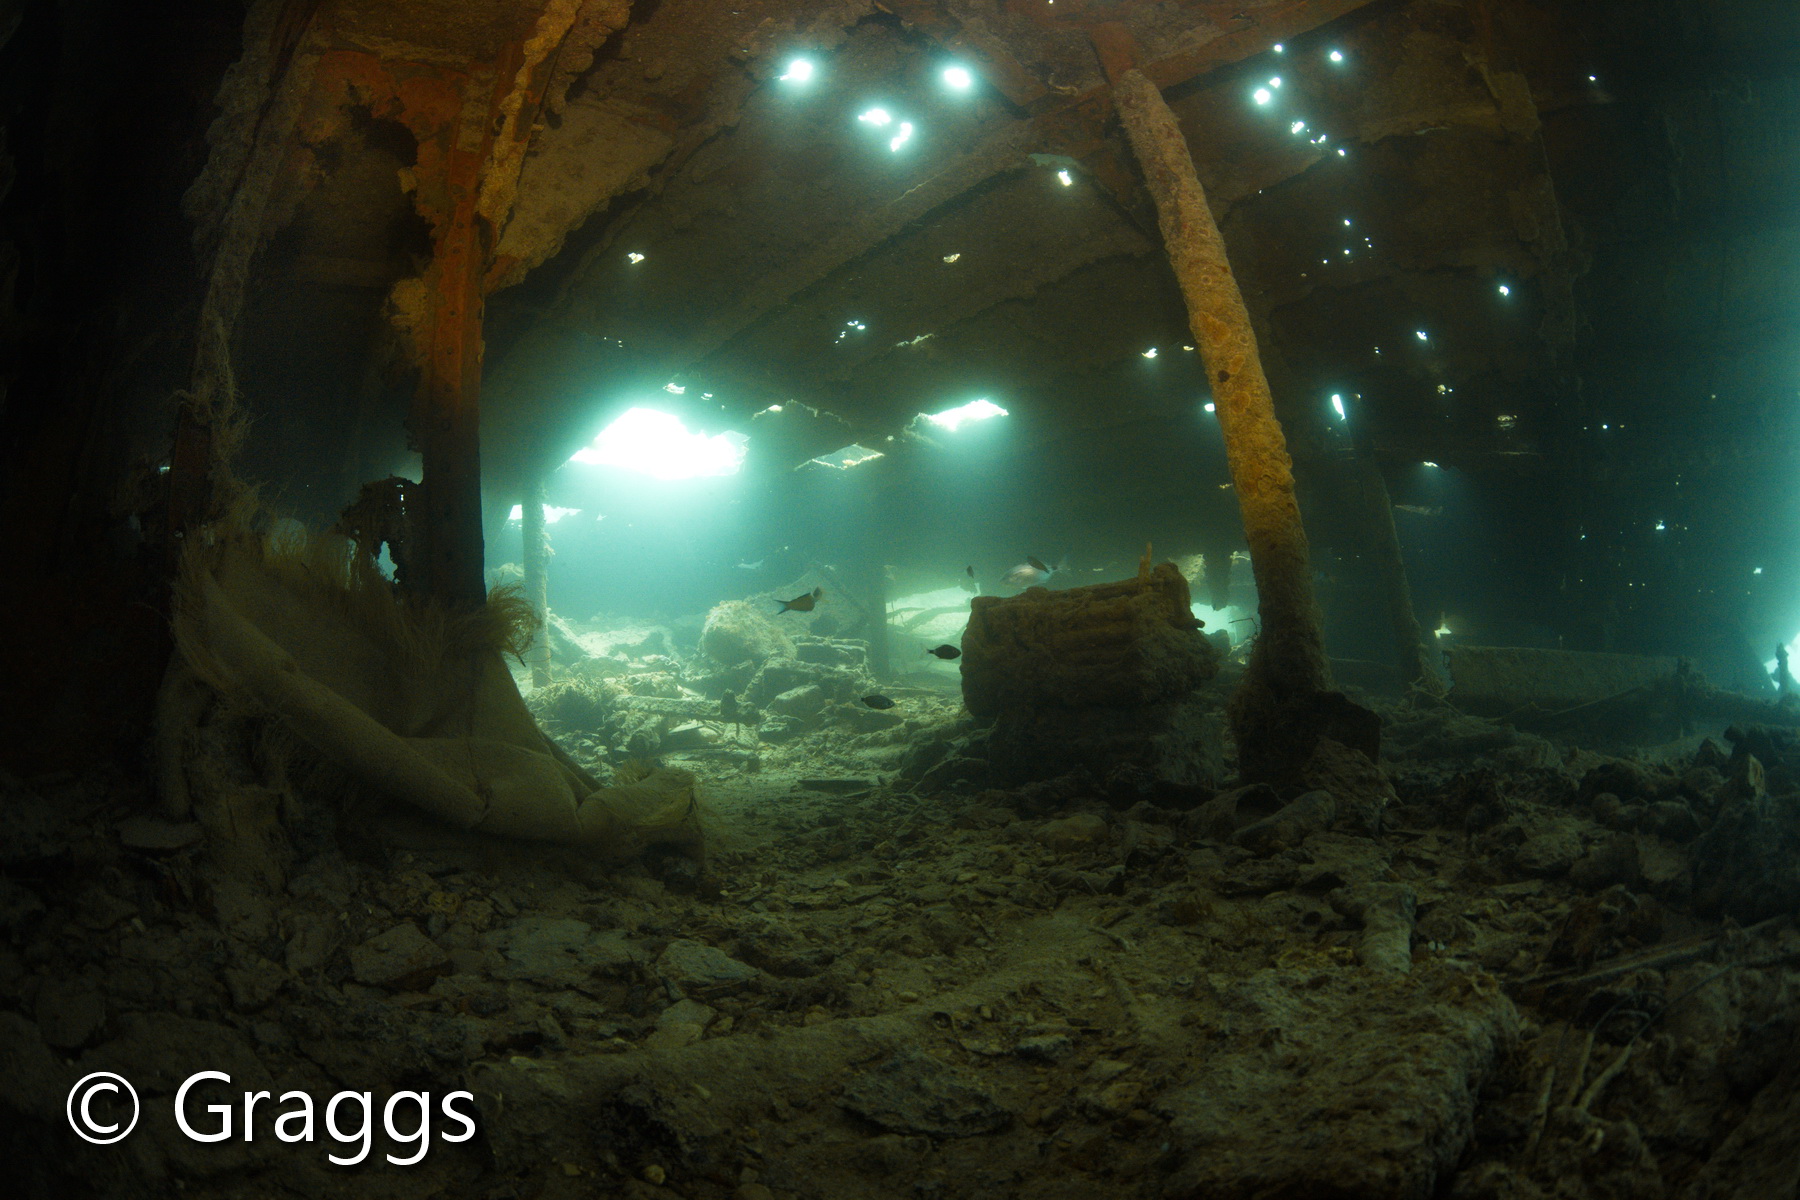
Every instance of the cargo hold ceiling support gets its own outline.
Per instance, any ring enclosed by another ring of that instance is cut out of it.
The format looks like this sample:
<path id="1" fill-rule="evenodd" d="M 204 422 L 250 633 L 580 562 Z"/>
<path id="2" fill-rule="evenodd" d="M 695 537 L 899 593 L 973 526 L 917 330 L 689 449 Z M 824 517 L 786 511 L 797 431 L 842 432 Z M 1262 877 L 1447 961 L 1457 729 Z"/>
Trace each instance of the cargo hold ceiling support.
<path id="1" fill-rule="evenodd" d="M 1128 31 L 1117 25 L 1096 27 L 1090 32 L 1113 87 L 1114 102 L 1157 208 L 1166 251 L 1189 312 L 1190 323 L 1214 397 L 1258 590 L 1261 628 L 1244 681 L 1233 699 L 1230 716 L 1243 779 L 1274 779 L 1303 769 L 1321 736 L 1329 735 L 1375 758 L 1379 727 L 1346 710 L 1356 707 L 1334 692 L 1310 570 L 1308 543 L 1294 491 L 1292 463 L 1260 359 L 1251 322 L 1179 124 L 1154 83 L 1133 65 L 1136 51 Z"/>

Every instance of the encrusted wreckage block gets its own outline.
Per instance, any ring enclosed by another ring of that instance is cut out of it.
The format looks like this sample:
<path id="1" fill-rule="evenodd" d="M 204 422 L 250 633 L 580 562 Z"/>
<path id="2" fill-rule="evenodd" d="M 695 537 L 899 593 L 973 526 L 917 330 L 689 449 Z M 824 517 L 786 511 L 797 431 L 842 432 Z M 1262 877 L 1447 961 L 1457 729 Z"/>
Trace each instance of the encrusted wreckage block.
<path id="1" fill-rule="evenodd" d="M 1218 656 L 1192 615 L 1187 583 L 1173 564 L 1161 564 L 1145 578 L 1053 591 L 1034 587 L 1015 597 L 976 597 L 963 641 L 964 702 L 976 719 L 995 721 L 988 748 L 996 782 L 1003 784 L 1048 777 L 1083 768 L 1102 775 L 1119 766 L 1149 769 L 1157 778 L 1184 785 L 1213 786 L 1221 773 L 1222 723 L 1214 705 L 1193 693 L 1218 670 Z"/>

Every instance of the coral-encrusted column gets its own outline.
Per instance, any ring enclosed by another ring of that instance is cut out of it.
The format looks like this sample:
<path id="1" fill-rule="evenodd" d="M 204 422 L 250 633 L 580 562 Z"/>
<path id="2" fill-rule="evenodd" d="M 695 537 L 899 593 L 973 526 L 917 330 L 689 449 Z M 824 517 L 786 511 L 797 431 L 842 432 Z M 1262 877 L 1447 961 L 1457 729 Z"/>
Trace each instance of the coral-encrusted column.
<path id="1" fill-rule="evenodd" d="M 1158 209 L 1166 250 L 1189 309 L 1190 322 L 1214 397 L 1258 587 L 1261 628 L 1246 677 L 1233 705 L 1232 726 L 1238 743 L 1240 772 L 1247 778 L 1268 778 L 1296 768 L 1310 752 L 1308 722 L 1294 720 L 1295 711 L 1309 709 L 1332 685 L 1310 573 L 1308 545 L 1294 491 L 1291 461 L 1259 357 L 1251 322 L 1178 123 L 1153 83 L 1137 69 L 1120 71 L 1114 83 L 1115 103 Z"/>

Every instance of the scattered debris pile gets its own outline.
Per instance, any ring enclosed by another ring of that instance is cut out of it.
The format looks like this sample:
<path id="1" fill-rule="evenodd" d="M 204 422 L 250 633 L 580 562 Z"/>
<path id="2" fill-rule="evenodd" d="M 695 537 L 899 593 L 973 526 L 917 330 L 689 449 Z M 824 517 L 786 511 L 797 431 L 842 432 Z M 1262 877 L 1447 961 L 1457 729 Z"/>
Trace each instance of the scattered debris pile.
<path id="1" fill-rule="evenodd" d="M 277 889 L 245 882 L 189 823 L 148 817 L 133 783 L 99 776 L 3 780 L 16 834 L 0 852 L 0 1039 L 7 1148 L 51 1190 L 227 1196 L 280 1185 L 318 1194 L 624 1196 L 647 1200 L 823 1200 L 827 1197 L 1339 1196 L 1530 1200 L 1786 1194 L 1792 1185 L 1792 1113 L 1800 1102 L 1800 931 L 1794 930 L 1793 848 L 1800 837 L 1800 747 L 1785 731 L 1746 727 L 1657 761 L 1572 751 L 1426 703 L 1387 712 L 1394 798 L 1378 831 L 1362 827 L 1329 788 L 1287 793 L 1266 785 L 1176 796 L 1078 772 L 1010 788 L 954 786 L 924 796 L 874 764 L 968 736 L 948 701 L 901 700 L 892 744 L 870 745 L 823 682 L 799 639 L 795 655 L 756 663 L 744 692 L 761 707 L 801 686 L 828 697 L 791 741 L 753 746 L 765 769 L 691 753 L 713 808 L 707 860 L 655 855 L 604 873 L 518 845 L 468 839 L 405 849 L 353 829 L 294 829 L 295 863 Z M 153 1121 L 119 1153 L 73 1145 L 58 1106 L 74 1077 L 109 1068 L 141 1080 L 153 1110 L 201 1066 L 267 1090 L 472 1091 L 480 1134 L 470 1145 L 438 1144 L 417 1168 L 329 1168 L 325 1144 L 200 1146 Z M 570 724 L 613 721 L 641 698 L 609 680 L 544 690 L 540 707 Z"/>

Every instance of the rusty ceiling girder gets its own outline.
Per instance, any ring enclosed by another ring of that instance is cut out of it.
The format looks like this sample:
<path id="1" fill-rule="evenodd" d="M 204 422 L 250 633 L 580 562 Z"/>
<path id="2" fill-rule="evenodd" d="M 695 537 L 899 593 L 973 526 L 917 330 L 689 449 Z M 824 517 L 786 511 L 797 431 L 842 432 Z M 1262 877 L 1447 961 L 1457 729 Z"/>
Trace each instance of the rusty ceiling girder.
<path id="1" fill-rule="evenodd" d="M 1104 136 L 1112 110 L 1109 87 L 1100 85 L 1073 97 L 1021 81 L 1018 60 L 987 38 L 981 48 L 984 63 L 1001 65 L 1000 77 L 990 80 L 1017 105 L 1038 104 L 1039 112 L 1006 128 L 929 179 L 919 183 L 793 264 L 676 348 L 667 364 L 672 375 L 705 360 L 835 271 L 881 245 L 909 225 L 1002 172 L 1018 167 L 1031 152 L 1051 152 L 1082 160 L 1096 179 L 1128 210 L 1133 204 L 1135 177 Z M 1227 32 L 1200 47 L 1142 65 L 1141 71 L 1163 89 L 1205 72 L 1241 60 L 1364 6 L 1372 0 L 1292 0 L 1259 8 L 1254 22 Z M 961 27 L 938 0 L 884 0 L 883 6 L 943 45 L 960 45 Z M 1110 21 L 1121 15 L 1121 6 L 1110 5 L 1102 13 Z M 1236 6 L 1195 5 L 1217 11 Z M 1084 34 L 1095 21 L 1081 21 Z M 1044 108 L 1044 97 L 1053 97 L 1056 102 Z"/>

